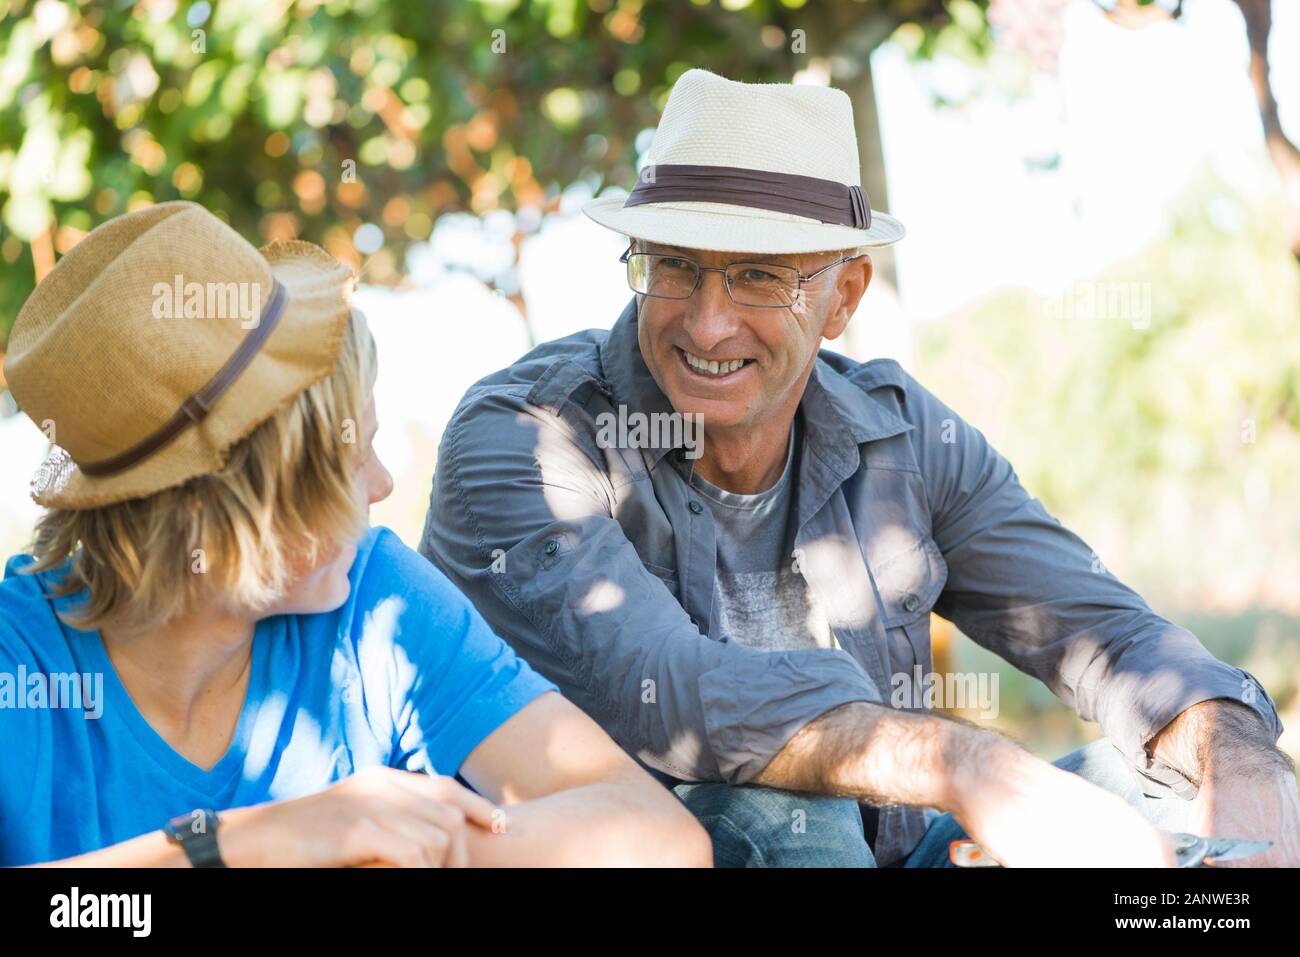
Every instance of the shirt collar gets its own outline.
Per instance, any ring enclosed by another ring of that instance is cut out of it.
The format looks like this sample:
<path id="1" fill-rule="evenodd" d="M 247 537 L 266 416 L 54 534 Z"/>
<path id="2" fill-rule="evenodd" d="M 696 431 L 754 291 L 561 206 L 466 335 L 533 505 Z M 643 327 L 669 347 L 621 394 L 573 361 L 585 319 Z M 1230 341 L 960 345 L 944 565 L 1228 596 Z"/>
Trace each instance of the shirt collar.
<path id="1" fill-rule="evenodd" d="M 804 417 L 804 441 L 817 446 L 823 458 L 856 470 L 859 459 L 857 445 L 909 431 L 913 427 L 879 399 L 850 381 L 819 357 L 799 405 Z M 667 397 L 658 386 L 645 363 L 640 350 L 637 309 L 637 296 L 633 296 L 600 346 L 600 359 L 604 377 L 616 404 L 623 404 L 631 411 L 650 413 L 670 413 L 674 411 Z M 658 447 L 646 450 L 657 464 L 669 448 Z"/>

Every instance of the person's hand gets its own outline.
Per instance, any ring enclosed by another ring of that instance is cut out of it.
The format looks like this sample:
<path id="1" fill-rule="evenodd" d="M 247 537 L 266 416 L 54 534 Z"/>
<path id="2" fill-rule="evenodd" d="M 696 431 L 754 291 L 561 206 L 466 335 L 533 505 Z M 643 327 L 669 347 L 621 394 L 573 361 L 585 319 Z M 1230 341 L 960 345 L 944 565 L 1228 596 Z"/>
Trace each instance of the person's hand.
<path id="1" fill-rule="evenodd" d="M 466 834 L 471 826 L 498 832 L 507 826 L 503 811 L 449 777 L 437 777 L 377 766 L 360 772 L 318 793 L 301 798 L 224 812 L 217 839 L 223 857 L 229 866 L 331 867 L 336 866 L 462 867 L 468 865 Z"/>
<path id="2" fill-rule="evenodd" d="M 1003 747 L 977 778 L 963 786 L 960 803 L 953 813 L 973 840 L 1006 867 L 1173 867 L 1175 862 L 1171 846 L 1165 837 L 1122 799 L 1081 778 L 1038 759 L 1015 747 Z"/>
<path id="3" fill-rule="evenodd" d="M 1221 776 L 1210 774 L 1204 779 L 1192 804 L 1188 830 L 1200 836 L 1273 841 L 1273 845 L 1264 852 L 1234 861 L 1207 861 L 1207 866 L 1226 867 L 1300 867 L 1300 800 L 1293 775 L 1278 771 L 1265 771 L 1259 775 L 1240 773 Z"/>
<path id="4" fill-rule="evenodd" d="M 1149 752 L 1200 787 L 1191 805 L 1187 831 L 1205 837 L 1271 841 L 1273 846 L 1261 853 L 1233 861 L 1207 861 L 1208 866 L 1300 867 L 1300 798 L 1297 794 L 1294 762 L 1276 746 L 1276 733 L 1246 701 L 1221 698 L 1205 700 L 1183 710 L 1150 741 Z"/>

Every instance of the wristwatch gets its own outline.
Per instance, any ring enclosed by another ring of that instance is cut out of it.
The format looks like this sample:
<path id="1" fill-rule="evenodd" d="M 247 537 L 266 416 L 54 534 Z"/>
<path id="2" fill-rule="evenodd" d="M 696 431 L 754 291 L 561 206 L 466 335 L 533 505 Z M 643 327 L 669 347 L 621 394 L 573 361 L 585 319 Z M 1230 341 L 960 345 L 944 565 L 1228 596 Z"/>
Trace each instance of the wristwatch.
<path id="1" fill-rule="evenodd" d="M 193 867 L 199 868 L 226 867 L 225 862 L 221 858 L 216 836 L 220 822 L 216 812 L 206 809 L 198 809 L 171 819 L 163 829 L 169 842 L 179 846 L 183 850 Z"/>

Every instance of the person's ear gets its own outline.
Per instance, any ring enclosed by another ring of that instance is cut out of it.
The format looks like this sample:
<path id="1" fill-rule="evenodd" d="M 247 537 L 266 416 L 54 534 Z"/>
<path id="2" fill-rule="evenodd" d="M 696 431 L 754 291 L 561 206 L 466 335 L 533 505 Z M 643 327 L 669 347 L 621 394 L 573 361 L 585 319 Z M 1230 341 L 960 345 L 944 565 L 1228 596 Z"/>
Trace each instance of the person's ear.
<path id="1" fill-rule="evenodd" d="M 858 257 L 845 263 L 837 272 L 832 308 L 823 329 L 822 336 L 827 339 L 837 339 L 844 331 L 855 312 L 873 276 L 873 264 L 869 255 L 864 253 Z"/>

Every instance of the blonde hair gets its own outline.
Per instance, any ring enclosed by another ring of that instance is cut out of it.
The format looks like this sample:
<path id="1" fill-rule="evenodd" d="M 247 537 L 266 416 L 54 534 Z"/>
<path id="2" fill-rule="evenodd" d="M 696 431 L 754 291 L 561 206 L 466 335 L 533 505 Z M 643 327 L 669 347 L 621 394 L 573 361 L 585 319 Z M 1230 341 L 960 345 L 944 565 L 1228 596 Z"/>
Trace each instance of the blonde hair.
<path id="1" fill-rule="evenodd" d="M 230 607 L 257 614 L 285 595 L 303 561 L 313 564 L 324 554 L 357 539 L 366 526 L 366 507 L 354 479 L 361 417 L 371 395 L 377 371 L 375 347 L 363 314 L 353 309 L 335 371 L 300 394 L 232 447 L 223 469 L 146 497 L 89 509 L 49 509 L 37 523 L 30 574 L 56 568 L 70 558 L 70 568 L 54 590 L 60 596 L 88 589 L 89 600 L 59 617 L 74 627 L 89 630 L 109 621 L 129 632 L 154 628 L 176 618 L 202 597 L 217 597 Z"/>

